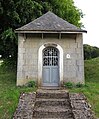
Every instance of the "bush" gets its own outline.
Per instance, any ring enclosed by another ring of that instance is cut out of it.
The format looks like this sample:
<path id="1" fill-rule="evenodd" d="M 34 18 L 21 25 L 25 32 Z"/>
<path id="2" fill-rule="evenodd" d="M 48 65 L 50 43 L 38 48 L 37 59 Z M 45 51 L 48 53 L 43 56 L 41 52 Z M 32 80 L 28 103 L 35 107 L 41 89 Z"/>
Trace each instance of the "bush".
<path id="1" fill-rule="evenodd" d="M 99 48 L 94 46 L 91 46 L 87 44 L 85 44 L 83 45 L 84 49 L 84 59 L 86 60 L 94 58 L 99 57 Z"/>
<path id="2" fill-rule="evenodd" d="M 71 82 L 66 82 L 65 84 L 64 82 L 64 87 L 71 89 L 72 88 L 77 88 L 88 87 L 85 83 L 85 85 L 79 82 L 80 83 L 75 84 Z"/>
<path id="3" fill-rule="evenodd" d="M 73 83 L 71 82 L 67 82 L 63 84 L 65 85 L 64 86 L 67 88 L 73 88 Z"/>
<path id="4" fill-rule="evenodd" d="M 12 73 L 12 71 L 15 72 L 16 72 L 17 68 L 17 64 L 14 60 L 9 58 L 10 59 L 3 59 L 2 65 L 1 63 L 3 69 L 6 71 L 11 71 Z"/>
<path id="5" fill-rule="evenodd" d="M 76 87 L 79 88 L 84 87 L 84 84 L 81 84 L 80 82 L 76 84 Z"/>
<path id="6" fill-rule="evenodd" d="M 29 81 L 27 84 L 28 87 L 32 87 L 35 88 L 36 86 L 36 82 L 34 81 Z"/>

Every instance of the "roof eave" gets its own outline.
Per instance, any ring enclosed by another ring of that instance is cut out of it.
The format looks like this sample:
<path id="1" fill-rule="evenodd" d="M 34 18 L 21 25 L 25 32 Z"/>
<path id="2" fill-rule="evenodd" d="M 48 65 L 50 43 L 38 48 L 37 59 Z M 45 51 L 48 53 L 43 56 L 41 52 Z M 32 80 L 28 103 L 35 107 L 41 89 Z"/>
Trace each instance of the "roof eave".
<path id="1" fill-rule="evenodd" d="M 60 30 L 56 31 L 52 30 L 15 30 L 15 33 L 87 33 L 87 31 L 85 30 Z"/>

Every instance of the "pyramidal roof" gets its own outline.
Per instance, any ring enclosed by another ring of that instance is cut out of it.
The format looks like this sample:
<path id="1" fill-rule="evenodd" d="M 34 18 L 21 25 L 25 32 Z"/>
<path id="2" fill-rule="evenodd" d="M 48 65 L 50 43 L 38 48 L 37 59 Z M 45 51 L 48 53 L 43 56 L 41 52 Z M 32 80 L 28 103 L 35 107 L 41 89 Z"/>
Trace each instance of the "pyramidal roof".
<path id="1" fill-rule="evenodd" d="M 53 13 L 49 11 L 50 12 L 48 12 L 40 17 L 29 23 L 15 30 L 16 33 L 34 33 L 38 32 L 36 33 L 45 32 L 85 32 L 87 31 L 78 28 L 74 25 L 69 23 L 69 22 L 66 21 L 59 17 Z"/>

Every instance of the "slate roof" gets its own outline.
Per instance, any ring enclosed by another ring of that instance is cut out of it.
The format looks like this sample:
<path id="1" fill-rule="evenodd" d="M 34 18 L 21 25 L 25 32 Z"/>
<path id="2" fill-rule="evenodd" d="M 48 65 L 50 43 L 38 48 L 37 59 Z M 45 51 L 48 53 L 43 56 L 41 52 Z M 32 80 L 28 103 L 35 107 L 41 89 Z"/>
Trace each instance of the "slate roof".
<path id="1" fill-rule="evenodd" d="M 66 21 L 59 17 L 53 13 L 49 11 L 50 12 L 48 12 L 40 17 L 29 23 L 15 30 L 16 33 L 34 33 L 38 32 L 36 33 L 43 32 L 85 32 L 87 31 L 78 28 L 74 25 L 69 23 L 69 22 Z"/>

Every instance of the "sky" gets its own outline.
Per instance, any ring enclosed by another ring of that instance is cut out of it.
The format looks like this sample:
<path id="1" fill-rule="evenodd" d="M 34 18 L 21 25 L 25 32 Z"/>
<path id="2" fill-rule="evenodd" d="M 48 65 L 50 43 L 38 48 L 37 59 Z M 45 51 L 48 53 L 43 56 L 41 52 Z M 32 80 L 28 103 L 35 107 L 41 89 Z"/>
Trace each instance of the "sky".
<path id="1" fill-rule="evenodd" d="M 76 7 L 77 5 L 77 8 L 81 9 L 84 14 L 85 14 L 84 18 L 81 19 L 82 23 L 83 23 L 85 28 L 83 28 L 87 30 L 87 35 L 85 32 L 83 35 L 83 39 L 84 39 L 83 43 L 86 44 L 88 44 L 92 46 L 96 46 L 99 47 L 99 11 L 98 13 L 99 9 L 99 1 L 97 0 L 74 0 L 75 4 Z"/>

